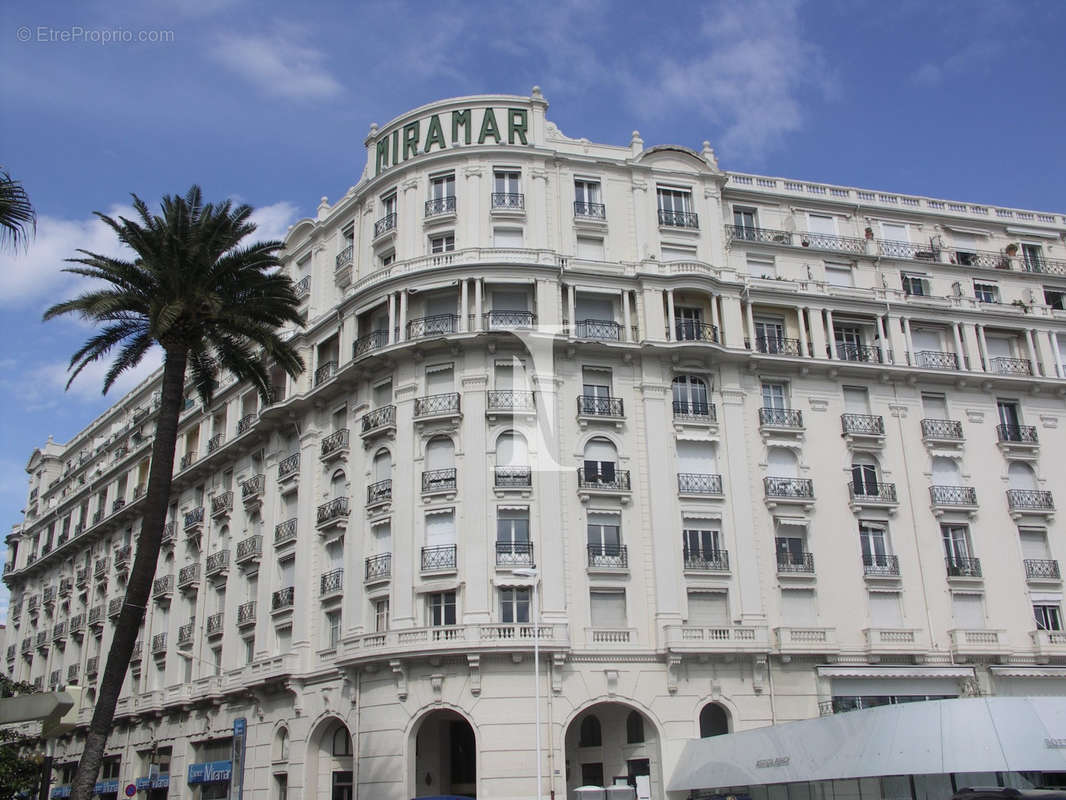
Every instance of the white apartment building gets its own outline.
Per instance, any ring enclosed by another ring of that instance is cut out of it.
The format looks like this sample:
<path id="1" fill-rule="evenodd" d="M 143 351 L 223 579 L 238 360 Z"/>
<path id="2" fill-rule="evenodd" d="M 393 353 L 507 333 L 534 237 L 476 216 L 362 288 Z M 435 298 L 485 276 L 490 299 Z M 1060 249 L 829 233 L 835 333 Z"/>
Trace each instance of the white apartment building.
<path id="1" fill-rule="evenodd" d="M 544 796 L 629 778 L 650 798 L 687 797 L 670 784 L 688 741 L 874 706 L 961 696 L 1066 695 L 1066 637 L 1062 623 L 1063 521 L 1054 513 L 1066 492 L 1066 234 L 1065 216 L 722 171 L 711 147 L 645 146 L 637 131 L 623 148 L 566 136 L 546 118 L 547 103 L 536 87 L 530 96 L 471 96 L 427 104 L 368 132 L 366 168 L 355 187 L 291 229 L 284 257 L 301 294 L 307 328 L 292 333 L 309 368 L 295 382 L 277 370 L 274 403 L 264 406 L 250 386 L 228 380 L 207 409 L 191 391 L 180 425 L 170 518 L 140 646 L 118 709 L 99 795 L 112 800 L 130 784 L 149 800 L 228 797 L 239 770 L 254 798 L 408 798 L 447 794 L 510 799 L 536 795 L 538 709 Z M 157 375 L 65 443 L 49 441 L 30 457 L 26 516 L 9 536 L 7 672 L 44 688 L 76 681 L 86 689 L 81 718 L 87 724 L 136 540 L 156 409 Z M 64 796 L 82 741 L 78 730 L 56 743 L 56 796 Z M 248 724 L 241 765 L 232 764 L 234 720 Z"/>

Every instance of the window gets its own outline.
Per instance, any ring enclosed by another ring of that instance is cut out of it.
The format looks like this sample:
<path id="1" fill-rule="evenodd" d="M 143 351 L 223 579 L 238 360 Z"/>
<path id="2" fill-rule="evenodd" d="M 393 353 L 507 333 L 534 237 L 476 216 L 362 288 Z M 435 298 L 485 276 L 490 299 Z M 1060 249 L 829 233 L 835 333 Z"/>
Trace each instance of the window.
<path id="1" fill-rule="evenodd" d="M 690 191 L 686 189 L 663 187 L 659 186 L 657 190 L 659 224 L 672 227 L 693 228 L 698 228 L 698 217 L 692 210 L 692 196 Z"/>
<path id="2" fill-rule="evenodd" d="M 520 193 L 520 172 L 508 170 L 494 170 L 494 192 L 498 195 L 508 195 L 515 196 Z"/>
<path id="3" fill-rule="evenodd" d="M 611 371 L 604 369 L 594 369 L 585 367 L 582 372 L 583 384 L 582 395 L 589 398 L 607 399 L 611 397 Z"/>
<path id="4" fill-rule="evenodd" d="M 1044 287 L 1044 296 L 1045 304 L 1051 308 L 1057 310 L 1066 310 L 1066 289 L 1057 287 Z"/>
<path id="5" fill-rule="evenodd" d="M 976 301 L 983 303 L 999 303 L 999 290 L 997 285 L 992 283 L 982 283 L 974 281 L 974 290 Z"/>
<path id="6" fill-rule="evenodd" d="M 283 727 L 278 730 L 275 741 L 275 747 L 273 761 L 284 761 L 288 759 L 289 753 L 289 737 L 287 729 Z"/>
<path id="7" fill-rule="evenodd" d="M 498 227 L 493 229 L 493 246 L 497 248 L 521 248 L 523 245 L 523 231 L 519 228 L 502 228 Z"/>
<path id="8" fill-rule="evenodd" d="M 698 416 L 709 416 L 709 400 L 707 384 L 702 378 L 691 375 L 679 375 L 672 380 L 673 408 L 674 414 Z"/>
<path id="9" fill-rule="evenodd" d="M 336 756 L 349 757 L 353 755 L 351 737 L 346 727 L 340 726 L 334 732 L 332 739 L 332 755 Z"/>
<path id="10" fill-rule="evenodd" d="M 704 528 L 686 527 L 682 530 L 684 554 L 687 563 L 693 560 L 706 561 L 715 561 L 721 558 L 721 532 L 717 529 L 708 527 Z"/>
<path id="11" fill-rule="evenodd" d="M 581 763 L 582 786 L 593 786 L 604 787 L 604 769 L 602 763 Z"/>
<path id="12" fill-rule="evenodd" d="M 721 626 L 729 624 L 730 618 L 727 593 L 723 591 L 689 591 L 687 594 L 688 608 L 687 624 L 695 626 Z"/>
<path id="13" fill-rule="evenodd" d="M 275 781 L 275 796 L 276 800 L 287 800 L 287 774 L 284 773 L 274 775 Z"/>
<path id="14" fill-rule="evenodd" d="M 817 615 L 815 609 L 814 591 L 810 589 L 783 589 L 781 593 L 782 601 L 782 615 L 786 625 L 794 627 L 805 627 L 815 625 L 817 620 Z"/>
<path id="15" fill-rule="evenodd" d="M 825 263 L 825 278 L 827 283 L 833 286 L 850 287 L 855 285 L 853 271 L 850 265 L 834 263 Z"/>
<path id="16" fill-rule="evenodd" d="M 626 600 L 624 591 L 590 590 L 590 617 L 592 628 L 624 628 L 626 624 Z"/>
<path id="17" fill-rule="evenodd" d="M 977 259 L 977 239 L 975 235 L 956 231 L 951 235 L 954 241 L 955 253 L 955 263 L 965 266 L 974 266 Z"/>
<path id="18" fill-rule="evenodd" d="M 961 569 L 971 558 L 971 548 L 968 527 L 964 525 L 943 525 L 941 529 L 946 558 L 951 566 L 958 565 Z"/>
<path id="19" fill-rule="evenodd" d="M 428 624 L 433 627 L 456 625 L 456 593 L 452 591 L 428 594 L 427 598 Z"/>
<path id="20" fill-rule="evenodd" d="M 601 198 L 601 187 L 598 181 L 586 179 L 575 179 L 574 185 L 575 189 L 575 201 L 574 212 L 576 216 L 603 218 L 604 214 L 604 209 Z"/>
<path id="21" fill-rule="evenodd" d="M 870 457 L 861 461 L 857 460 L 852 465 L 852 488 L 854 496 L 875 497 L 879 495 L 877 467 Z"/>
<path id="22" fill-rule="evenodd" d="M 1045 604 L 1033 604 L 1033 609 L 1038 630 L 1053 631 L 1062 631 L 1062 625 L 1060 609 L 1059 605 Z"/>
<path id="23" fill-rule="evenodd" d="M 786 352 L 784 338 L 784 320 L 777 318 L 757 317 L 752 321 L 755 333 L 755 349 L 759 352 L 773 354 Z"/>
<path id="24" fill-rule="evenodd" d="M 1022 243 L 1022 252 L 1024 264 L 1027 270 L 1036 272 L 1043 271 L 1043 259 L 1042 246 L 1039 244 L 1030 244 Z"/>
<path id="25" fill-rule="evenodd" d="M 442 201 L 446 199 L 454 199 L 455 195 L 455 180 L 453 172 L 448 174 L 432 177 L 430 181 L 430 198 L 434 201 Z M 448 210 L 454 210 L 454 207 L 450 208 L 440 207 L 437 213 Z"/>
<path id="26" fill-rule="evenodd" d="M 380 256 L 380 265 L 383 267 L 388 266 L 395 262 L 395 251 L 390 251 Z"/>
<path id="27" fill-rule="evenodd" d="M 884 567 L 888 565 L 888 558 L 889 552 L 887 532 L 884 526 L 863 521 L 859 523 L 859 530 L 860 544 L 864 566 L 869 567 Z"/>
<path id="28" fill-rule="evenodd" d="M 997 400 L 997 410 L 1000 424 L 1004 426 L 1009 430 L 1015 431 L 1020 425 L 1020 416 L 1018 403 L 1013 401 L 1003 400 Z"/>
<path id="29" fill-rule="evenodd" d="M 500 509 L 497 515 L 497 553 L 503 551 L 514 555 L 525 554 L 529 541 L 529 515 L 528 510 L 511 509 L 504 510 Z"/>
<path id="30" fill-rule="evenodd" d="M 430 249 L 432 254 L 437 254 L 454 251 L 455 249 L 455 242 L 454 233 L 447 233 L 430 237 Z"/>
<path id="31" fill-rule="evenodd" d="M 600 237 L 594 237 L 578 236 L 576 240 L 576 254 L 577 258 L 586 260 L 601 261 L 605 260 L 604 238 Z"/>
<path id="32" fill-rule="evenodd" d="M 783 530 L 775 538 L 778 568 L 802 570 L 805 566 L 806 552 L 805 537 L 801 529 L 796 526 L 789 526 L 795 533 L 789 533 Z"/>
<path id="33" fill-rule="evenodd" d="M 675 338 L 680 341 L 697 341 L 703 339 L 702 328 L 703 321 L 701 309 L 697 307 L 679 306 L 675 307 Z"/>
<path id="34" fill-rule="evenodd" d="M 773 279 L 776 275 L 776 267 L 774 258 L 770 257 L 763 257 L 748 255 L 746 258 L 746 262 L 748 274 L 752 277 L 758 278 Z"/>
<path id="35" fill-rule="evenodd" d="M 700 738 L 729 734 L 729 716 L 727 711 L 720 705 L 716 703 L 708 703 L 700 712 L 699 718 Z"/>
<path id="36" fill-rule="evenodd" d="M 971 630 L 985 628 L 985 618 L 982 595 L 975 593 L 952 593 L 952 609 L 957 627 Z"/>
<path id="37" fill-rule="evenodd" d="M 782 383 L 772 382 L 763 382 L 761 387 L 763 407 L 769 409 L 780 410 L 784 410 L 788 408 L 786 385 Z"/>
<path id="38" fill-rule="evenodd" d="M 245 652 L 245 663 L 250 664 L 254 661 L 255 645 L 255 641 L 254 636 L 244 640 Z"/>
<path id="39" fill-rule="evenodd" d="M 900 628 L 903 623 L 900 604 L 900 594 L 896 592 L 870 592 L 869 594 L 871 627 L 885 629 Z"/>
<path id="40" fill-rule="evenodd" d="M 373 604 L 375 619 L 375 632 L 380 633 L 386 632 L 389 628 L 389 598 L 383 598 L 374 601 Z"/>
<path id="41" fill-rule="evenodd" d="M 590 552 L 601 555 L 617 555 L 620 547 L 620 518 L 618 514 L 589 512 L 587 523 L 587 540 Z"/>
<path id="42" fill-rule="evenodd" d="M 382 212 L 382 217 L 385 218 L 396 214 L 397 204 L 396 193 L 391 193 L 381 198 Z"/>
<path id="43" fill-rule="evenodd" d="M 634 710 L 628 714 L 626 721 L 627 744 L 638 744 L 645 742 L 644 725 L 643 716 L 638 711 Z"/>
<path id="44" fill-rule="evenodd" d="M 502 623 L 528 623 L 530 619 L 530 588 L 512 588 L 503 588 L 499 589 L 500 603 L 500 619 Z"/>
<path id="45" fill-rule="evenodd" d="M 910 273 L 901 273 L 901 279 L 902 287 L 904 294 L 912 296 L 925 296 L 929 294 L 928 289 L 927 280 L 923 275 Z"/>
<path id="46" fill-rule="evenodd" d="M 328 649 L 336 649 L 340 641 L 341 625 L 341 611 L 331 611 L 326 613 L 325 617 L 325 621 L 327 645 Z"/>
<path id="47" fill-rule="evenodd" d="M 757 228 L 757 223 L 756 210 L 752 208 L 746 208 L 733 206 L 733 222 L 735 229 L 735 233 L 738 237 L 743 238 L 754 239 Z"/>

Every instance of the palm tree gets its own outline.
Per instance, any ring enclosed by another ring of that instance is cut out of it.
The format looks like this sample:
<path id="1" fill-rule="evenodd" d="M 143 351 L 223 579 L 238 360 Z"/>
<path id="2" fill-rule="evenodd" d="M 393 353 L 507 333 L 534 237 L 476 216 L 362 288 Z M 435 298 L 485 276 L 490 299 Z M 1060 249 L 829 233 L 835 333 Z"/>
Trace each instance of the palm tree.
<path id="1" fill-rule="evenodd" d="M 11 178 L 8 172 L 0 168 L 0 246 L 17 249 L 26 243 L 28 230 L 36 231 L 36 213 L 21 182 Z"/>
<path id="2" fill-rule="evenodd" d="M 105 394 L 121 373 L 136 366 L 154 344 L 164 352 L 161 397 L 146 496 L 134 562 L 71 794 L 72 800 L 90 800 L 118 698 L 143 618 L 155 572 L 170 493 L 179 414 L 182 408 L 187 366 L 198 394 L 208 406 L 222 367 L 254 385 L 265 402 L 269 402 L 271 385 L 266 365 L 273 361 L 293 377 L 303 370 L 302 358 L 277 332 L 285 322 L 303 326 L 292 281 L 278 271 L 281 241 L 240 244 L 257 227 L 249 221 L 251 206 L 203 203 L 199 186 L 194 186 L 183 196 L 164 196 L 161 216 L 154 216 L 140 197 L 132 196 L 139 219 L 114 218 L 95 212 L 135 254 L 134 260 L 117 259 L 83 250 L 65 271 L 104 282 L 101 286 L 45 311 L 45 320 L 71 313 L 102 327 L 70 359 L 71 382 L 86 366 L 119 349 L 103 381 Z"/>

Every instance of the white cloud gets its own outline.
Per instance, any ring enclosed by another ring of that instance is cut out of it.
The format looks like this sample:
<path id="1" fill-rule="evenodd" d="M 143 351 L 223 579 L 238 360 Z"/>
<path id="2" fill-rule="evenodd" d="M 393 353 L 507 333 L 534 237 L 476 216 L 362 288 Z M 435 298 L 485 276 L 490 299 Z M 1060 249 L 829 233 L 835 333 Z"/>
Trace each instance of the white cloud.
<path id="1" fill-rule="evenodd" d="M 23 376 L 9 383 L 9 391 L 13 391 L 24 408 L 31 411 L 47 409 L 69 404 L 72 400 L 76 402 L 97 404 L 101 403 L 104 379 L 113 359 L 108 358 L 91 364 L 81 371 L 68 390 L 65 388 L 70 375 L 67 361 L 44 363 L 32 368 Z M 162 349 L 153 346 L 137 366 L 122 374 L 108 392 L 109 403 L 113 403 L 146 379 L 162 365 Z M 110 353 L 112 357 L 119 352 L 117 348 Z M 81 341 L 77 340 L 71 346 L 80 346 Z"/>
<path id="2" fill-rule="evenodd" d="M 300 30 L 291 26 L 284 26 L 275 33 L 267 35 L 241 34 L 222 34 L 209 52 L 219 63 L 258 87 L 266 93 L 294 100 L 317 100 L 335 97 L 343 91 L 343 87 L 324 65 L 325 53 L 300 42 L 304 37 Z"/>
<path id="3" fill-rule="evenodd" d="M 299 209 L 292 203 L 282 201 L 268 206 L 256 207 L 250 219 L 256 224 L 257 228 L 251 239 L 264 241 L 271 240 L 284 240 L 289 228 L 299 217 Z"/>

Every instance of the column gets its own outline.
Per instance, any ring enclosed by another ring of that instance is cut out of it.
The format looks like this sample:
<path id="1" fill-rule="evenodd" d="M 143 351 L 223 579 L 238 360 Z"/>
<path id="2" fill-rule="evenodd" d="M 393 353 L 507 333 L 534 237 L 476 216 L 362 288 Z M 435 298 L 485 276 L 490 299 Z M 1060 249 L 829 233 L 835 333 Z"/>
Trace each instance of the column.
<path id="1" fill-rule="evenodd" d="M 827 344 L 825 336 L 823 313 L 820 309 L 812 309 L 806 306 L 805 310 L 810 326 L 810 331 L 811 339 L 810 343 L 814 358 L 825 358 Z"/>
<path id="2" fill-rule="evenodd" d="M 408 291 L 406 289 L 399 291 L 399 305 L 398 336 L 399 341 L 406 340 L 407 305 L 408 297 Z"/>
<path id="3" fill-rule="evenodd" d="M 1061 357 L 1061 351 L 1058 341 L 1058 335 L 1052 331 L 1045 331 L 1048 343 L 1050 349 L 1051 361 L 1054 365 L 1055 369 L 1055 373 L 1058 377 L 1062 377 L 1066 376 L 1064 372 L 1063 363 Z"/>
<path id="4" fill-rule="evenodd" d="M 1026 328 L 1025 333 L 1027 348 L 1031 364 L 1032 375 L 1036 376 L 1042 374 L 1039 368 L 1038 360 L 1034 340 L 1032 329 Z"/>
<path id="5" fill-rule="evenodd" d="M 630 300 L 630 295 L 628 290 L 622 290 L 622 305 L 624 332 L 624 341 L 629 342 L 633 342 L 631 323 Z"/>
<path id="6" fill-rule="evenodd" d="M 1042 366 L 1042 370 L 1041 374 L 1046 377 L 1054 377 L 1058 375 L 1058 365 L 1055 350 L 1051 345 L 1052 343 L 1050 332 L 1033 329 L 1032 333 L 1034 342 Z"/>
<path id="7" fill-rule="evenodd" d="M 711 293 L 709 298 L 711 315 L 711 323 L 715 330 L 719 331 L 719 338 L 720 336 L 720 329 L 718 309 L 718 297 L 713 293 Z"/>
<path id="8" fill-rule="evenodd" d="M 469 279 L 463 279 L 460 285 L 460 309 L 459 332 L 467 332 L 468 328 L 469 305 L 468 288 Z"/>
<path id="9" fill-rule="evenodd" d="M 743 316 L 739 297 L 730 295 L 720 295 L 721 307 L 721 332 L 723 344 L 730 347 L 741 347 L 743 338 Z"/>
<path id="10" fill-rule="evenodd" d="M 982 371 L 989 371 L 991 367 L 988 361 L 988 350 L 983 325 L 977 324 L 975 326 L 977 335 L 979 350 L 979 361 L 982 365 Z"/>
<path id="11" fill-rule="evenodd" d="M 576 312 L 576 290 L 573 284 L 567 284 L 568 298 L 568 306 L 569 332 L 571 337 L 576 336 L 577 327 Z"/>
<path id="12" fill-rule="evenodd" d="M 483 330 L 483 286 L 482 281 L 479 277 L 474 283 L 475 293 L 475 330 L 479 332 Z"/>
<path id="13" fill-rule="evenodd" d="M 666 336 L 667 341 L 674 341 L 676 328 L 675 310 L 673 289 L 667 289 L 667 308 L 668 314 Z"/>
<path id="14" fill-rule="evenodd" d="M 979 344 L 977 336 L 976 327 L 973 323 L 961 327 L 964 344 L 969 358 L 967 368 L 972 371 L 983 372 L 984 368 L 981 359 Z"/>
<path id="15" fill-rule="evenodd" d="M 952 327 L 959 370 L 964 369 L 967 361 L 963 347 L 959 323 L 955 322 Z"/>
<path id="16" fill-rule="evenodd" d="M 796 311 L 798 324 L 798 337 L 800 342 L 801 356 L 805 357 L 809 356 L 811 352 L 806 328 L 805 313 L 806 309 L 802 307 L 797 307 Z"/>
<path id="17" fill-rule="evenodd" d="M 395 293 L 390 293 L 388 297 L 388 342 L 390 345 L 396 343 L 396 308 Z"/>
<path id="18" fill-rule="evenodd" d="M 878 315 L 877 321 L 880 345 L 880 351 L 882 363 L 889 364 L 889 354 L 888 349 L 887 334 L 884 315 Z"/>
<path id="19" fill-rule="evenodd" d="M 907 352 L 909 359 L 914 360 L 914 349 L 911 329 L 910 327 L 909 318 L 903 316 L 902 321 Z"/>
<path id="20" fill-rule="evenodd" d="M 826 333 L 830 356 L 835 361 L 838 357 L 835 342 L 834 323 L 833 325 L 832 311 L 827 309 L 825 313 L 826 317 Z"/>
<path id="21" fill-rule="evenodd" d="M 757 346 L 755 332 L 753 316 L 753 309 L 750 299 L 745 305 L 745 318 L 747 334 L 750 349 L 755 350 Z"/>

